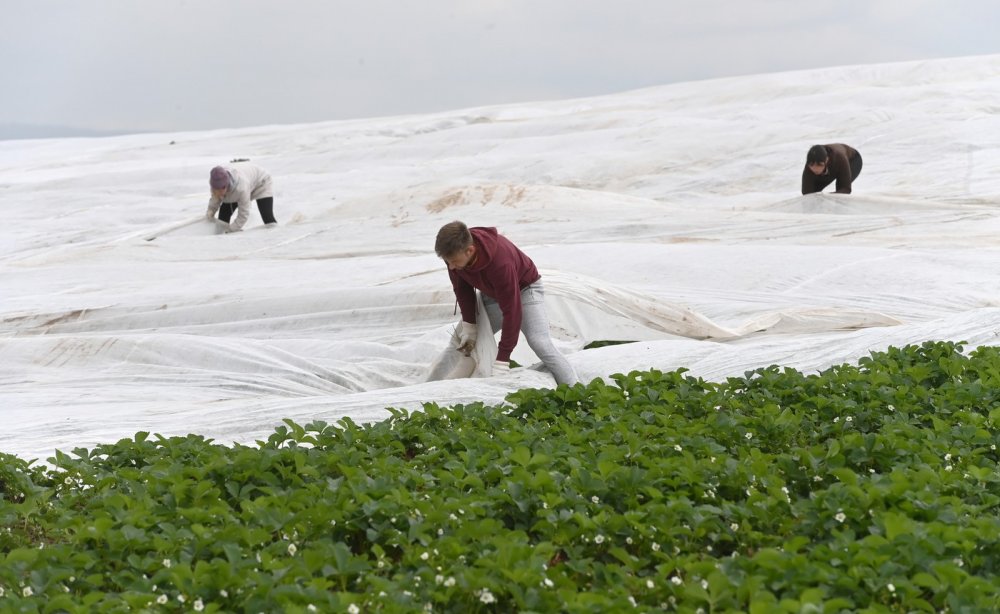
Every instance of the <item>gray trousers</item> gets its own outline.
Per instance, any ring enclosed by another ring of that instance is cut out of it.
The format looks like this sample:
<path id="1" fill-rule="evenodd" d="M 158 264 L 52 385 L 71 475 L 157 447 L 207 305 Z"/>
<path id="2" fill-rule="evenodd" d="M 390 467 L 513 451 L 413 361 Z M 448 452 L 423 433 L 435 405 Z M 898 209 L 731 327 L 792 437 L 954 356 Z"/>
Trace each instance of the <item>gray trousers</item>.
<path id="1" fill-rule="evenodd" d="M 544 305 L 544 290 L 541 280 L 521 289 L 522 317 L 521 330 L 529 346 L 553 375 L 557 383 L 572 385 L 579 382 L 577 374 L 565 357 L 556 349 L 551 339 L 547 317 Z M 482 300 L 494 334 L 502 328 L 503 316 L 497 301 L 483 293 Z"/>

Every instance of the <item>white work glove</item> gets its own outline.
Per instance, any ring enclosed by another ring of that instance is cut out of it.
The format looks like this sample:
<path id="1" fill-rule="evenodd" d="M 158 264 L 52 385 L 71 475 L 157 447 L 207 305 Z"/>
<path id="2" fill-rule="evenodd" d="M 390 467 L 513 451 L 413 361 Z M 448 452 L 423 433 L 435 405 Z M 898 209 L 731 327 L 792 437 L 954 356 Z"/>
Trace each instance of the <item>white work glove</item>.
<path id="1" fill-rule="evenodd" d="M 493 364 L 492 371 L 492 377 L 502 376 L 510 372 L 510 365 L 508 361 L 495 360 Z"/>
<path id="2" fill-rule="evenodd" d="M 467 356 L 471 355 L 476 345 L 477 333 L 477 325 L 469 322 L 462 321 L 456 329 L 456 334 L 458 338 L 458 345 L 457 350 L 463 353 Z"/>
<path id="3" fill-rule="evenodd" d="M 206 216 L 205 216 L 207 221 L 214 221 L 215 217 L 215 212 L 210 209 L 206 211 Z"/>

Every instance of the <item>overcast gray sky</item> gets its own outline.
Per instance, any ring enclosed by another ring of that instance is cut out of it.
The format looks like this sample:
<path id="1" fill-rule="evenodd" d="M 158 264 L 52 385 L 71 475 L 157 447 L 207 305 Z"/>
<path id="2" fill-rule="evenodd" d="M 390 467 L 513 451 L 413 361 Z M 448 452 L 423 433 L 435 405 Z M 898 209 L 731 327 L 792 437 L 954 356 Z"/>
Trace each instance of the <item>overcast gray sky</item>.
<path id="1" fill-rule="evenodd" d="M 1000 53 L 1000 0 L 740 0 L 0 0 L 0 137 L 68 135 L 83 131 L 121 132 L 195 130 L 431 112 L 473 106 L 598 95 L 682 81 L 807 68 Z"/>

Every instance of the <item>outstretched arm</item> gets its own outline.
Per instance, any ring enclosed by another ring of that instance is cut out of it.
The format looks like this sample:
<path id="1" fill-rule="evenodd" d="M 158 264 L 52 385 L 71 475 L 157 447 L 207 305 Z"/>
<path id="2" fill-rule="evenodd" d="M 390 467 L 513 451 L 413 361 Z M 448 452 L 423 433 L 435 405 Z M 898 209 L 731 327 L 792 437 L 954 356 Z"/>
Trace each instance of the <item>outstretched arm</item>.
<path id="1" fill-rule="evenodd" d="M 242 230 L 242 229 L 248 220 L 250 212 L 250 200 L 248 196 L 247 198 L 241 198 L 238 202 L 238 211 L 236 219 L 230 224 L 230 232 L 234 232 Z"/>
<path id="2" fill-rule="evenodd" d="M 476 314 L 477 314 L 475 290 L 469 283 L 460 277 L 453 271 L 449 269 L 449 275 L 458 304 L 461 311 L 463 321 L 473 324 L 477 322 Z"/>
<path id="3" fill-rule="evenodd" d="M 836 193 L 849 194 L 852 192 L 852 174 L 849 161 L 846 155 L 839 155 L 837 158 Z"/>
<path id="4" fill-rule="evenodd" d="M 803 169 L 802 180 L 802 193 L 803 195 L 816 192 L 814 176 L 807 166 Z"/>
<path id="5" fill-rule="evenodd" d="M 208 203 L 208 207 L 206 213 L 206 217 L 209 219 L 213 219 L 221 206 L 222 202 L 221 198 L 212 195 Z"/>

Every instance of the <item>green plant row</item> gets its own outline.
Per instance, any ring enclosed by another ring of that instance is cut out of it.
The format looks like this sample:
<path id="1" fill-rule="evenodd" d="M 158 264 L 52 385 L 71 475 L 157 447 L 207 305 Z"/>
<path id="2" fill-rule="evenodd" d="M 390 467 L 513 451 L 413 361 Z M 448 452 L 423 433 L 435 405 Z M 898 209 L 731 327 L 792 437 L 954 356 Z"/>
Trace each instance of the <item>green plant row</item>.
<path id="1" fill-rule="evenodd" d="M 984 612 L 1000 610 L 1000 456 L 1000 350 L 986 346 L 966 354 L 961 344 L 933 342 L 883 352 L 811 375 L 774 366 L 716 383 L 690 377 L 683 370 L 634 372 L 585 385 L 513 392 L 504 405 L 425 406 L 421 412 L 395 411 L 380 424 L 288 422 L 255 446 L 222 446 L 197 435 L 167 438 L 142 433 L 114 444 L 56 454 L 48 468 L 3 454 L 0 478 L 0 612 L 178 611 L 320 612 Z"/>

